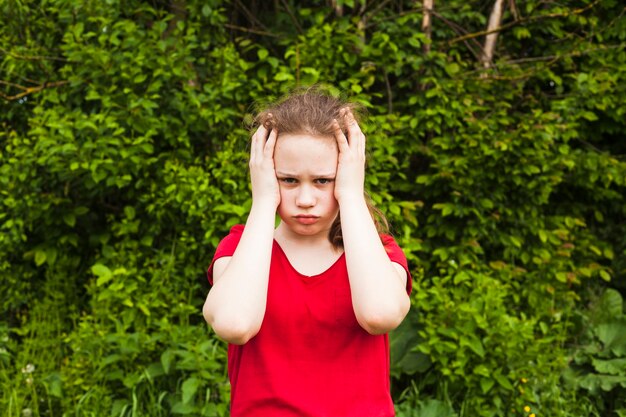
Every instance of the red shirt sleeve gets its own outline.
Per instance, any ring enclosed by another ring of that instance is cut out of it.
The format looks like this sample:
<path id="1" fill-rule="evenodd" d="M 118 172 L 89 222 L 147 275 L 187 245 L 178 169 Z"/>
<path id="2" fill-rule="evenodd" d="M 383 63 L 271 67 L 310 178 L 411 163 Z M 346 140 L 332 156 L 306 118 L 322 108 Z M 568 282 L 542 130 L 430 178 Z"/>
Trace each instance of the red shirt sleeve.
<path id="1" fill-rule="evenodd" d="M 412 289 L 412 280 L 406 257 L 402 250 L 391 235 L 384 234 L 381 237 L 384 247 L 391 261 L 399 264 L 406 270 L 407 274 L 407 280 L 406 289 L 408 294 L 410 294 Z"/>
<path id="2" fill-rule="evenodd" d="M 233 255 L 237 247 L 244 229 L 244 225 L 235 225 L 230 229 L 230 233 L 224 238 L 220 242 L 217 247 L 211 263 L 207 271 L 207 277 L 210 284 L 213 285 L 213 266 L 216 260 L 222 257 L 227 257 Z"/>

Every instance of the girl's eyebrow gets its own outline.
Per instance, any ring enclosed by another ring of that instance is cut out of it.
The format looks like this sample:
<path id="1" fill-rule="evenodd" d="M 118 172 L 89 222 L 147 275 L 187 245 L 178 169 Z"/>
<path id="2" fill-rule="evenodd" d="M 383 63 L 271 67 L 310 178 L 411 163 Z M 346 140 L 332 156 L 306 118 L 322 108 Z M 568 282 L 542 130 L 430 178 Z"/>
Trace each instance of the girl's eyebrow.
<path id="1" fill-rule="evenodd" d="M 313 174 L 312 177 L 333 177 L 337 174 L 334 172 L 327 172 L 329 173 L 319 174 Z M 289 173 L 281 171 L 280 171 L 276 171 L 276 174 L 282 176 L 298 177 L 300 175 L 298 174 Z"/>
<path id="2" fill-rule="evenodd" d="M 276 173 L 278 176 L 291 177 L 295 177 L 298 175 L 283 172 L 279 171 L 276 171 Z"/>

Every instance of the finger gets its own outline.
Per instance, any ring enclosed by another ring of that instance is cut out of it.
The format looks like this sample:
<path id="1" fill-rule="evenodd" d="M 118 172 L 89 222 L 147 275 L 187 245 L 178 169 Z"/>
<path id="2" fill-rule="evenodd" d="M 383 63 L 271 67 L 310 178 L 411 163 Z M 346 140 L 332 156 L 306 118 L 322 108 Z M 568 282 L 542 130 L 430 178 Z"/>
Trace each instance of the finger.
<path id="1" fill-rule="evenodd" d="M 256 156 L 256 152 L 257 144 L 256 146 L 257 139 L 258 137 L 256 133 L 252 135 L 250 146 L 250 161 L 251 163 L 255 160 Z"/>
<path id="2" fill-rule="evenodd" d="M 348 141 L 341 128 L 336 118 L 333 122 L 333 130 L 335 138 L 336 139 L 339 150 L 340 153 L 345 152 L 349 150 L 349 146 Z"/>
<path id="3" fill-rule="evenodd" d="M 353 134 L 361 134 L 362 136 L 362 132 L 353 114 L 350 110 L 351 109 L 345 109 L 344 114 L 346 125 L 348 132 L 348 134 L 351 138 Z"/>
<path id="4" fill-rule="evenodd" d="M 365 156 L 366 138 L 356 120 L 353 114 L 350 109 L 345 109 L 344 114 L 349 140 L 350 146 L 355 149 L 358 155 Z"/>
<path id="5" fill-rule="evenodd" d="M 359 155 L 364 156 L 365 156 L 365 141 L 366 143 L 365 137 L 363 134 L 359 134 L 361 135 L 358 135 L 357 144 L 357 151 Z"/>
<path id="6" fill-rule="evenodd" d="M 251 160 L 256 160 L 256 158 L 263 155 L 263 150 L 267 136 L 267 129 L 265 126 L 261 125 L 254 134 L 252 138 L 251 155 Z"/>
<path id="7" fill-rule="evenodd" d="M 277 133 L 278 135 L 277 129 L 272 129 L 266 142 L 263 150 L 265 159 L 266 158 L 273 158 L 274 152 L 275 147 L 277 139 Z"/>

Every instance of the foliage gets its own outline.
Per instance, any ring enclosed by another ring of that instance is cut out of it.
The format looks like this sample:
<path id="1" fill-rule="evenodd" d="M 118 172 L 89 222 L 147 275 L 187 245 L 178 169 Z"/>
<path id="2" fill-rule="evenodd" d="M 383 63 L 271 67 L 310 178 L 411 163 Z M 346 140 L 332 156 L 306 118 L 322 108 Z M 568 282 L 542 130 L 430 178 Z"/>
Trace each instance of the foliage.
<path id="1" fill-rule="evenodd" d="M 580 0 L 567 5 L 534 1 L 508 3 L 499 33 L 495 62 L 487 69 L 479 61 L 489 10 L 484 3 L 452 1 L 435 7 L 431 35 L 420 29 L 424 12 L 417 2 L 337 1 L 334 8 L 323 2 L 278 2 L 264 8 L 256 1 L 45 1 L 19 0 L 0 3 L 0 273 L 3 277 L 0 304 L 0 408 L 10 415 L 227 415 L 226 348 L 205 325 L 199 312 L 208 287 L 204 273 L 215 247 L 231 225 L 245 221 L 250 202 L 247 181 L 247 122 L 255 105 L 280 96 L 294 86 L 321 83 L 366 105 L 369 157 L 367 185 L 375 202 L 390 218 L 396 236 L 410 261 L 414 280 L 413 310 L 391 339 L 393 390 L 399 416 L 624 415 L 623 312 L 617 307 L 626 289 L 626 148 L 622 139 L 626 128 L 626 21 L 620 2 Z"/>
<path id="2" fill-rule="evenodd" d="M 565 375 L 568 382 L 576 387 L 589 393 L 591 398 L 603 397 L 604 402 L 598 402 L 598 408 L 602 413 L 612 410 L 619 415 L 626 415 L 626 315 L 624 311 L 624 302 L 619 292 L 609 289 L 596 299 L 587 315 L 582 318 L 583 329 L 579 342 L 582 346 L 576 349 L 569 372 Z"/>

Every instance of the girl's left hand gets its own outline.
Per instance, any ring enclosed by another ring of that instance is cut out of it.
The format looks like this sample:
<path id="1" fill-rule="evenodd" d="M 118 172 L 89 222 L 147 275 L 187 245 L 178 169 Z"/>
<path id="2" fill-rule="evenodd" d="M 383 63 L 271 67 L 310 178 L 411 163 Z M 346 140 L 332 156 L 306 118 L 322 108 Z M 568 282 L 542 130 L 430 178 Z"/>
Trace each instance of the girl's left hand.
<path id="1" fill-rule="evenodd" d="M 335 182 L 334 196 L 341 205 L 342 200 L 363 199 L 364 195 L 365 163 L 365 149 L 366 139 L 352 113 L 349 109 L 345 109 L 342 115 L 345 119 L 347 130 L 347 138 L 341 129 L 339 124 L 335 119 L 334 126 L 334 133 L 338 146 L 339 153 L 338 158 L 338 164 Z"/>

